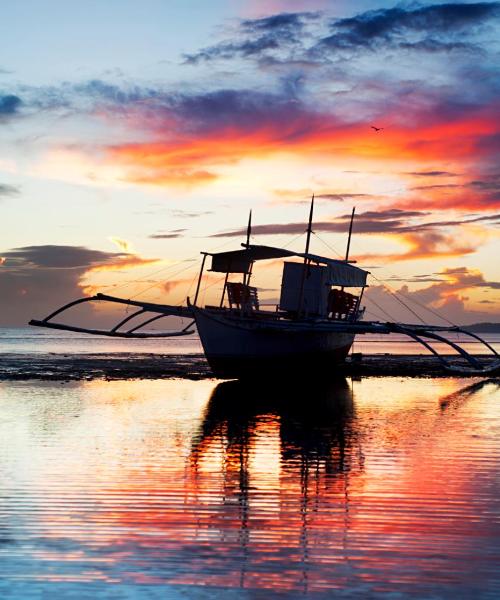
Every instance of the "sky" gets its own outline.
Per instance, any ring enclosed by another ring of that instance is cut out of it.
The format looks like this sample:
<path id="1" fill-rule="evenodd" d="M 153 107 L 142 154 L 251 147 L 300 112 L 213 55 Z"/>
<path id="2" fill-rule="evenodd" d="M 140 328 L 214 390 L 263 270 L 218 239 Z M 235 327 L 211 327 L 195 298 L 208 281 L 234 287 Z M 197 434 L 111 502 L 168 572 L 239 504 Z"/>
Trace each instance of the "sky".
<path id="1" fill-rule="evenodd" d="M 394 295 L 394 291 L 427 322 L 500 322 L 500 75 L 500 2 L 415 2 L 302 0 L 169 0 L 64 2 L 57 0 L 27 0 L 2 6 L 0 78 L 0 326 L 23 326 L 32 318 L 41 318 L 64 302 L 97 292 L 176 305 L 193 293 L 201 252 L 240 248 L 250 208 L 253 212 L 253 242 L 303 251 L 310 196 L 316 197 L 312 252 L 335 258 L 344 256 L 351 209 L 357 207 L 350 257 L 371 272 L 366 318 L 414 321 L 415 317 Z M 255 271 L 263 302 L 273 303 L 279 296 L 280 266 L 273 262 Z M 80 324 L 106 322 L 110 314 L 92 307 L 74 314 Z M 219 279 L 210 273 L 204 281 L 202 299 L 213 302 Z"/>

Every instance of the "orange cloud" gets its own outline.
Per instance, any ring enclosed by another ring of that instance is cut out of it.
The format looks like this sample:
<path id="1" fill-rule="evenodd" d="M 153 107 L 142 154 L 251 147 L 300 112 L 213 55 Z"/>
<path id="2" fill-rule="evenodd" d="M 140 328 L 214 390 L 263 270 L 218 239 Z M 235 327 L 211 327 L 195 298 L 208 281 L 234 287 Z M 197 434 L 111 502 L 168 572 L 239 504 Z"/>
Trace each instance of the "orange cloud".
<path id="1" fill-rule="evenodd" d="M 158 263 L 162 259 L 148 259 L 142 258 L 136 255 L 129 255 L 121 255 L 112 261 L 105 263 L 92 266 L 86 271 L 87 274 L 92 272 L 115 271 L 124 270 L 124 269 L 140 267 Z"/>
<path id="2" fill-rule="evenodd" d="M 489 106 L 472 113 L 447 119 L 446 115 L 432 114 L 415 118 L 414 122 L 403 122 L 403 108 L 399 115 L 379 118 L 381 123 L 388 121 L 394 123 L 375 133 L 368 123 L 343 123 L 333 116 L 299 110 L 290 113 L 290 119 L 257 115 L 251 127 L 248 122 L 215 125 L 199 127 L 197 131 L 183 131 L 181 127 L 166 130 L 159 124 L 154 132 L 155 137 L 168 137 L 163 141 L 124 144 L 111 146 L 107 149 L 108 161 L 126 168 L 126 180 L 144 184 L 183 186 L 205 185 L 220 177 L 216 168 L 236 164 L 244 158 L 268 158 L 272 156 L 290 154 L 314 160 L 333 161 L 337 158 L 354 157 L 385 163 L 406 161 L 414 162 L 416 167 L 453 162 L 468 168 L 482 157 L 491 154 L 491 144 L 495 145 L 495 136 L 500 129 L 494 106 Z M 445 197 L 444 191 L 420 195 L 419 202 L 424 206 L 431 206 L 445 198 L 443 208 L 491 206 L 492 198 L 485 199 L 478 189 L 470 189 Z M 415 194 L 408 200 L 413 203 Z"/>
<path id="3" fill-rule="evenodd" d="M 131 251 L 131 247 L 130 243 L 125 240 L 123 240 L 119 238 L 111 236 L 109 239 L 111 241 L 119 248 L 123 251 L 125 252 L 129 252 Z"/>
<path id="4" fill-rule="evenodd" d="M 406 252 L 398 254 L 372 254 L 356 255 L 357 260 L 365 262 L 377 261 L 388 262 L 396 262 L 427 259 L 456 257 L 471 254 L 476 252 L 478 246 L 477 241 L 463 239 L 454 235 L 447 235 L 433 231 L 420 231 L 413 233 L 402 233 L 400 232 L 396 234 L 398 240 L 409 248 Z"/>
<path id="5" fill-rule="evenodd" d="M 150 169 L 149 172 L 137 173 L 138 174 L 131 173 L 126 177 L 126 181 L 141 184 L 147 184 L 164 186 L 185 187 L 193 187 L 209 183 L 218 178 L 218 175 L 205 170 L 174 169 L 164 168 Z"/>

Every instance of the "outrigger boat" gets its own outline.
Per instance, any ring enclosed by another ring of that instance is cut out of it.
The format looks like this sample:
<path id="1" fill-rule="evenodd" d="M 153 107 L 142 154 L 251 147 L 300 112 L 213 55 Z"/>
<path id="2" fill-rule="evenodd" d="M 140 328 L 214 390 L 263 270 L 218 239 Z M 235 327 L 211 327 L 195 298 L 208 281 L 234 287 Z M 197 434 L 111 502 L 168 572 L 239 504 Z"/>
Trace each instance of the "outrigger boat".
<path id="1" fill-rule="evenodd" d="M 121 298 L 100 293 L 68 303 L 41 320 L 31 320 L 29 325 L 75 332 L 133 339 L 140 338 L 164 338 L 194 334 L 196 326 L 207 360 L 215 376 L 222 378 L 245 378 L 262 372 L 285 373 L 303 372 L 328 374 L 347 357 L 357 334 L 403 334 L 420 343 L 437 357 L 445 369 L 455 372 L 484 375 L 500 369 L 500 357 L 493 347 L 476 334 L 456 326 L 423 325 L 363 320 L 362 300 L 369 272 L 358 267 L 349 258 L 354 209 L 352 215 L 345 259 L 338 260 L 309 253 L 312 230 L 314 196 L 310 208 L 305 251 L 301 254 L 282 248 L 250 244 L 251 212 L 248 224 L 247 238 L 241 249 L 216 253 L 201 252 L 203 256 L 194 299 L 187 298 L 186 306 L 166 305 Z M 73 306 L 88 302 L 109 302 L 138 308 L 109 330 L 83 328 L 52 321 L 55 317 Z M 250 285 L 255 262 L 284 259 L 279 303 L 274 310 L 264 310 L 260 304 L 257 289 Z M 225 277 L 219 304 L 200 306 L 199 297 L 207 256 L 211 259 L 211 272 L 224 273 Z M 456 342 L 444 337 L 445 332 L 460 333 L 482 343 L 496 358 L 484 365 Z M 144 327 L 167 316 L 187 317 L 192 320 L 183 330 L 160 332 L 143 331 Z M 440 353 L 431 344 L 434 340 L 456 351 L 465 361 L 465 366 L 459 366 Z M 241 281 L 229 280 L 238 275 Z"/>

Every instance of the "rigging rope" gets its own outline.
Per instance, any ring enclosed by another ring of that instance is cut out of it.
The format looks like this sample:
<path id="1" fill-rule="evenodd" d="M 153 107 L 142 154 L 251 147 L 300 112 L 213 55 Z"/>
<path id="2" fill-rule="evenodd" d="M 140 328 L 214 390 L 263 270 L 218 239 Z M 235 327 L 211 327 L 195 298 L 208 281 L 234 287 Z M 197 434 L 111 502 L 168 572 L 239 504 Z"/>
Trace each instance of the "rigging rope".
<path id="1" fill-rule="evenodd" d="M 182 263 L 195 261 L 198 257 L 197 255 L 186 259 L 181 260 L 145 275 L 144 277 L 126 281 L 120 285 L 114 286 L 101 286 L 104 287 L 113 287 L 113 290 L 117 290 L 132 284 L 147 280 L 153 276 L 166 271 Z M 146 288 L 133 295 L 130 299 L 135 298 L 155 287 L 162 282 L 158 281 L 153 285 Z M 211 249 L 210 252 L 213 252 L 228 245 L 233 240 L 229 239 L 229 240 Z M 171 275 L 174 276 L 196 265 L 189 265 L 189 266 Z"/>
<path id="2" fill-rule="evenodd" d="M 423 324 L 426 324 L 424 320 L 420 316 L 420 315 L 406 304 L 399 296 L 397 292 L 393 292 L 387 284 L 383 281 L 379 279 L 371 273 L 368 275 L 374 279 L 381 284 L 384 289 L 385 289 L 397 300 Z"/>
<path id="3" fill-rule="evenodd" d="M 398 297 L 400 296 L 413 303 L 437 317 L 445 321 L 450 325 L 457 326 L 456 324 L 445 316 L 439 313 L 438 311 L 423 304 L 417 300 L 409 296 L 398 290 L 396 290 L 389 285 L 386 280 L 378 278 L 370 272 L 370 276 L 380 283 L 400 302 L 415 316 L 423 323 L 426 323 L 420 316 Z M 343 258 L 341 254 L 332 246 L 320 237 L 317 233 L 313 232 L 316 237 L 326 246 L 341 258 Z M 392 277 L 396 277 L 400 278 L 400 276 L 390 271 L 386 267 L 382 267 L 389 271 L 389 273 Z M 375 304 L 374 300 L 370 297 L 370 301 Z M 383 311 L 386 315 L 385 311 Z"/>
<path id="4" fill-rule="evenodd" d="M 128 299 L 133 299 L 154 288 L 164 282 L 160 281 L 159 281 L 135 294 Z M 186 267 L 183 268 L 172 274 L 171 273 L 171 277 L 175 277 L 181 273 L 193 268 L 197 265 L 191 264 Z"/>
<path id="5" fill-rule="evenodd" d="M 434 309 L 433 309 L 406 295 L 400 291 L 394 290 L 394 293 L 397 293 L 416 304 L 420 307 L 428 311 L 438 317 L 442 319 L 451 325 L 458 326 L 458 325 Z M 391 276 L 401 278 L 396 274 L 394 274 L 389 271 Z M 391 288 L 391 286 L 385 281 L 387 287 Z"/>
<path id="6" fill-rule="evenodd" d="M 312 233 L 327 247 L 332 251 L 338 256 L 343 259 L 344 258 L 334 247 L 329 244 L 315 232 L 313 231 Z"/>

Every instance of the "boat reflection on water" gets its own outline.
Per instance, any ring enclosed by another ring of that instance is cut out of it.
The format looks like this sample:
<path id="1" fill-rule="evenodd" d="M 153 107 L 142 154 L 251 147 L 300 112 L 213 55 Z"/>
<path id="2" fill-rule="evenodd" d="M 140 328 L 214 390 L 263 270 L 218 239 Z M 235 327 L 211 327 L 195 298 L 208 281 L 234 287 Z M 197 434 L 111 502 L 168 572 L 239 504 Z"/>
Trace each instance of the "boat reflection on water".
<path id="1" fill-rule="evenodd" d="M 7 385 L 0 422 L 0 458 L 5 472 L 0 509 L 0 597 L 87 597 L 96 589 L 105 597 L 192 598 L 359 598 L 500 598 L 498 527 L 498 429 L 500 418 L 498 381 L 431 379 L 365 378 L 354 382 L 343 379 L 309 386 L 257 383 L 172 380 Z M 33 595 L 26 594 L 27 585 L 33 585 Z M 59 592 L 67 584 L 68 596 Z"/>
<path id="2" fill-rule="evenodd" d="M 248 452 L 252 445 L 252 439 L 264 424 L 279 425 L 282 467 L 291 461 L 294 467 L 299 459 L 301 468 L 308 469 L 313 463 L 316 468 L 321 462 L 328 473 L 342 473 L 350 468 L 346 458 L 350 453 L 353 435 L 354 405 L 352 389 L 344 377 L 333 381 L 320 383 L 313 388 L 299 383 L 292 385 L 279 384 L 251 385 L 247 382 L 231 381 L 220 383 L 214 390 L 208 402 L 198 437 L 194 439 L 192 456 L 194 461 L 215 438 L 226 438 L 228 452 L 235 447 L 240 447 Z"/>
<path id="3" fill-rule="evenodd" d="M 363 469 L 363 457 L 354 425 L 356 419 L 352 387 L 342 378 L 315 386 L 314 390 L 305 385 L 286 386 L 280 383 L 262 386 L 234 381 L 220 383 L 214 390 L 207 405 L 199 432 L 193 441 L 191 460 L 194 488 L 202 495 L 206 482 L 203 472 L 213 468 L 214 453 L 218 455 L 224 507 L 220 515 L 221 529 L 236 528 L 235 544 L 231 551 L 231 560 L 226 562 L 226 579 L 232 567 L 239 572 L 239 586 L 283 589 L 326 589 L 332 586 L 331 576 L 326 571 L 336 563 L 348 568 L 348 556 L 341 553 L 346 544 L 349 521 L 349 480 Z"/>

